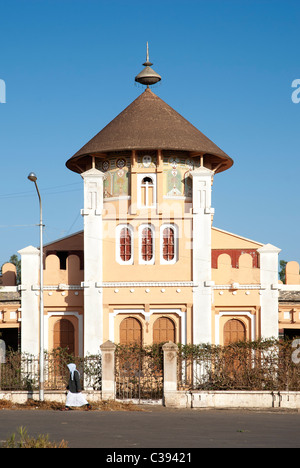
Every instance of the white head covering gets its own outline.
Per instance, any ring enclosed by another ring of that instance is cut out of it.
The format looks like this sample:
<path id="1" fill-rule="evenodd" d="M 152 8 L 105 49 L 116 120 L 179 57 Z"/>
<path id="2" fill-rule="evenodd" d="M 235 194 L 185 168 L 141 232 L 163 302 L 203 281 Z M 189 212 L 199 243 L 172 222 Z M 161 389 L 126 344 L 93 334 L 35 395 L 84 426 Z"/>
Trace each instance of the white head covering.
<path id="1" fill-rule="evenodd" d="M 74 378 L 74 374 L 75 370 L 78 372 L 76 368 L 76 365 L 73 363 L 69 364 L 67 366 L 69 370 L 71 375 L 71 379 L 73 380 Z"/>

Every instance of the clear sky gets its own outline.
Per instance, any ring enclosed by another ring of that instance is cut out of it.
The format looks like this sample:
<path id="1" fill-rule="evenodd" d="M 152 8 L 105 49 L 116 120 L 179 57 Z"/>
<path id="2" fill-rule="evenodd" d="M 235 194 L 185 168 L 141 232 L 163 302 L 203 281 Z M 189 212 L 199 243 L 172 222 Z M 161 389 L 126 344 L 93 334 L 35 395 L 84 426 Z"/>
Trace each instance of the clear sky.
<path id="1" fill-rule="evenodd" d="M 280 259 L 300 261 L 299 173 L 300 169 L 300 105 L 292 102 L 292 82 L 300 77 L 300 0 L 153 0 L 149 2 L 128 0 L 0 0 L 0 79 L 6 83 L 6 103 L 0 103 L 0 239 L 0 265 L 21 248 L 39 244 L 38 224 L 39 220 L 38 200 L 33 184 L 26 179 L 30 171 L 36 172 L 43 202 L 46 243 L 82 229 L 80 210 L 83 206 L 82 178 L 65 167 L 65 162 L 139 95 L 144 90 L 135 84 L 134 76 L 141 71 L 148 40 L 153 67 L 162 77 L 162 81 L 153 88 L 154 92 L 187 119 L 234 159 L 235 165 L 226 172 L 216 175 L 213 188 L 212 204 L 215 209 L 214 226 L 263 243 L 270 243 L 282 249 Z"/>

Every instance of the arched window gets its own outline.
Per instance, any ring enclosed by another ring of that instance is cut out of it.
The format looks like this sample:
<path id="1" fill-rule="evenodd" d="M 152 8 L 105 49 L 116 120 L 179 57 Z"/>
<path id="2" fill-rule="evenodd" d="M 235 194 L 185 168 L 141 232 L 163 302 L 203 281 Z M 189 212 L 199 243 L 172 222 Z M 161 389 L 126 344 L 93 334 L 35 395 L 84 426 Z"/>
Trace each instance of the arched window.
<path id="1" fill-rule="evenodd" d="M 171 227 L 165 227 L 163 231 L 163 259 L 166 261 L 170 261 L 174 260 L 175 256 L 175 236 L 174 229 Z"/>
<path id="2" fill-rule="evenodd" d="M 129 225 L 118 225 L 116 229 L 116 259 L 118 263 L 123 264 L 123 263 L 128 264 L 133 264 L 133 228 Z"/>
<path id="3" fill-rule="evenodd" d="M 66 319 L 58 319 L 54 325 L 54 329 L 53 344 L 54 349 L 58 348 L 67 349 L 69 354 L 74 354 L 75 350 L 75 338 L 74 327 L 71 321 Z"/>
<path id="4" fill-rule="evenodd" d="M 152 263 L 154 259 L 154 244 L 153 233 L 152 228 L 148 226 L 142 228 L 140 241 L 141 249 L 141 259 L 143 263 Z"/>
<path id="5" fill-rule="evenodd" d="M 176 339 L 175 329 L 175 325 L 173 321 L 169 318 L 165 317 L 161 317 L 156 320 L 153 327 L 153 343 L 161 343 L 163 342 L 172 341 L 174 344 Z"/>
<path id="6" fill-rule="evenodd" d="M 155 207 L 156 201 L 156 174 L 138 174 L 138 207 L 143 208 L 151 208 Z"/>
<path id="7" fill-rule="evenodd" d="M 232 343 L 239 341 L 245 341 L 246 337 L 246 330 L 245 326 L 242 321 L 241 321 L 237 319 L 232 319 L 228 321 L 227 321 L 224 327 L 224 345 L 226 346 Z"/>
<path id="8" fill-rule="evenodd" d="M 140 321 L 137 319 L 132 317 L 128 317 L 123 320 L 120 325 L 120 344 L 125 345 L 133 344 L 135 343 L 139 345 L 142 345 L 142 327 Z"/>
<path id="9" fill-rule="evenodd" d="M 173 264 L 177 262 L 178 258 L 178 230 L 176 225 L 162 225 L 160 229 L 160 258 L 161 264 Z"/>
<path id="10" fill-rule="evenodd" d="M 131 260 L 132 252 L 132 242 L 131 231 L 126 227 L 125 227 L 121 229 L 120 236 L 120 257 L 122 261 L 127 262 Z"/>
<path id="11" fill-rule="evenodd" d="M 143 178 L 141 185 L 141 202 L 142 206 L 149 207 L 153 206 L 154 196 L 154 192 L 153 194 L 154 188 L 154 183 L 152 178 L 147 176 Z"/>

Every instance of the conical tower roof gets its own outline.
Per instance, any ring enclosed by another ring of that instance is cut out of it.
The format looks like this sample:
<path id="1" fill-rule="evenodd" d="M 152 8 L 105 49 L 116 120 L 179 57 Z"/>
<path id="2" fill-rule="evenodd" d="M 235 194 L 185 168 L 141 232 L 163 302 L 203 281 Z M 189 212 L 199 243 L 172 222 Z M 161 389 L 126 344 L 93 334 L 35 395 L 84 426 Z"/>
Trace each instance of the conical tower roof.
<path id="1" fill-rule="evenodd" d="M 74 155 L 67 161 L 66 166 L 76 172 L 80 172 L 80 167 L 88 155 L 97 156 L 104 155 L 109 158 L 109 153 L 130 150 L 164 150 L 187 151 L 195 155 L 202 154 L 215 166 L 222 164 L 215 172 L 221 172 L 232 166 L 233 160 L 209 139 L 188 121 L 156 95 L 147 87 L 144 92 L 136 99 Z"/>

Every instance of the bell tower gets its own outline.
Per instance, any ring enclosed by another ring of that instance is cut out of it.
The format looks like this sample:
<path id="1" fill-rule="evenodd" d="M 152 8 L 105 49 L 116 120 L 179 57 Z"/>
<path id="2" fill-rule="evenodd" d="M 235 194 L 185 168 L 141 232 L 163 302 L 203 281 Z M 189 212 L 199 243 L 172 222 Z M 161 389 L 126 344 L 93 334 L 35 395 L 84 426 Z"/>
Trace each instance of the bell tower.
<path id="1" fill-rule="evenodd" d="M 230 168 L 233 160 L 196 128 L 152 91 L 151 86 L 161 81 L 161 76 L 153 70 L 149 57 L 148 43 L 144 68 L 134 79 L 146 88 L 139 96 L 65 163 L 69 169 L 82 175 L 84 182 L 84 207 L 82 211 L 84 223 L 84 353 L 96 353 L 103 342 L 107 340 L 124 343 L 133 338 L 146 344 L 165 339 L 183 343 L 211 342 L 212 336 L 211 228 L 213 212 L 211 205 L 211 188 L 214 175 Z"/>

